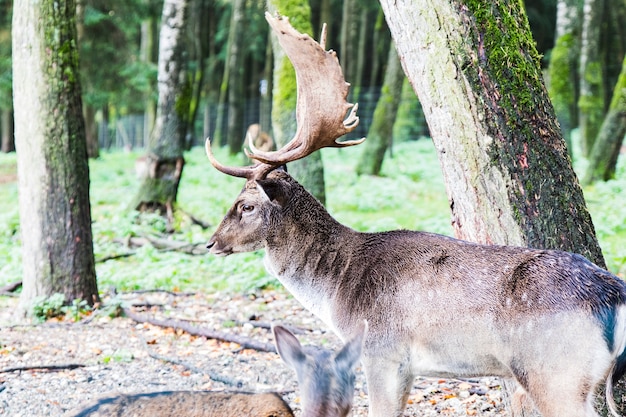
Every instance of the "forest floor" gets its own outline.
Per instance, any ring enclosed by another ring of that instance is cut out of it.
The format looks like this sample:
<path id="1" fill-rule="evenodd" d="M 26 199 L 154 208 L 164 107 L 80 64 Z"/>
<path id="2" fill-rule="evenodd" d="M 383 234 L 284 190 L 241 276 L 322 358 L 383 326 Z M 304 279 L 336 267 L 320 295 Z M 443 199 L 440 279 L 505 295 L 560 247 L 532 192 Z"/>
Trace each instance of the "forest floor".
<path id="1" fill-rule="evenodd" d="M 240 344 L 198 336 L 174 328 L 140 322 L 124 316 L 111 317 L 97 311 L 75 323 L 67 320 L 50 320 L 41 324 L 17 324 L 13 315 L 19 300 L 15 297 L 0 297 L 0 416 L 62 416 L 68 411 L 104 396 L 174 390 L 216 390 L 275 391 L 281 394 L 299 416 L 300 410 L 299 397 L 295 374 L 275 353 L 242 348 Z M 119 303 L 134 315 L 162 320 L 183 320 L 199 328 L 230 334 L 261 344 L 273 345 L 273 334 L 262 324 L 279 323 L 301 330 L 297 336 L 303 345 L 315 345 L 337 350 L 341 345 L 339 339 L 283 290 L 271 290 L 249 294 L 181 294 L 158 292 L 118 294 L 111 299 L 104 298 L 105 304 Z M 482 378 L 463 381 L 417 378 L 411 393 L 405 416 L 492 416 L 505 415 L 505 394 L 496 378 Z M 358 368 L 353 416 L 367 416 L 367 389 L 362 371 Z"/>

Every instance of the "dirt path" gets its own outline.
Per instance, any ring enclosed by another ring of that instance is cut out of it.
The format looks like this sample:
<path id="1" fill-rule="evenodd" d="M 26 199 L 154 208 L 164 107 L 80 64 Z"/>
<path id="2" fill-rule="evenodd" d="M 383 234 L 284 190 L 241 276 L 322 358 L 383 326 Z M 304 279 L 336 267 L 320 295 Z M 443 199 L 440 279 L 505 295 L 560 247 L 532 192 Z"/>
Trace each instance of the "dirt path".
<path id="1" fill-rule="evenodd" d="M 241 349 L 239 345 L 193 336 L 183 332 L 135 322 L 127 318 L 94 317 L 85 323 L 49 322 L 42 325 L 14 325 L 11 316 L 17 302 L 16 298 L 0 297 L 0 370 L 23 366 L 60 365 L 69 368 L 53 371 L 40 369 L 0 372 L 0 416 L 59 416 L 85 402 L 110 394 L 149 392 L 169 390 L 220 390 L 279 391 L 298 414 L 299 401 L 294 373 L 282 362 L 277 354 Z M 283 291 L 266 291 L 254 295 L 202 294 L 179 296 L 164 293 L 130 294 L 122 296 L 125 305 L 140 304 L 152 307 L 133 310 L 156 317 L 191 320 L 204 328 L 241 335 L 262 342 L 273 343 L 271 332 L 250 324 L 278 322 L 308 330 L 298 337 L 302 343 L 337 348 L 341 343 L 324 325 Z M 499 381 L 492 377 L 478 380 L 460 381 L 416 379 L 405 416 L 464 416 L 468 415 L 485 416 L 505 415 Z M 367 416 L 367 394 L 363 375 L 359 370 L 353 416 Z"/>

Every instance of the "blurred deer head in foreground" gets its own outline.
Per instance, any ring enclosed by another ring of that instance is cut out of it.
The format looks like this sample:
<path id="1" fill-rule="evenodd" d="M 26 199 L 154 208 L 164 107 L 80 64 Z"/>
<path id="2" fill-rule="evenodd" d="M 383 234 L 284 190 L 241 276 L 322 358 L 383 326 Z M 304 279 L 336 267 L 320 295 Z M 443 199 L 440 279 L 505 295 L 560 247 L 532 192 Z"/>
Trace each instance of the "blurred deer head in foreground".
<path id="1" fill-rule="evenodd" d="M 334 352 L 324 349 L 308 347 L 303 348 L 297 338 L 283 326 L 272 326 L 278 352 L 285 363 L 295 370 L 302 399 L 303 411 L 302 417 L 344 417 L 350 414 L 354 397 L 355 375 L 355 369 L 358 364 L 367 332 L 367 323 L 363 322 L 357 327 L 356 332 L 340 351 Z"/>
<path id="2" fill-rule="evenodd" d="M 265 249 L 265 268 L 280 280 L 295 297 L 346 341 L 365 319 L 369 326 L 362 359 L 369 395 L 369 416 L 374 417 L 402 415 L 415 376 L 452 377 L 498 376 L 515 380 L 519 386 L 517 397 L 527 396 L 544 417 L 596 417 L 593 395 L 601 382 L 606 382 L 606 398 L 612 414 L 617 417 L 611 386 L 626 372 L 626 286 L 623 281 L 579 255 L 561 251 L 475 244 L 432 233 L 402 230 L 377 233 L 361 233 L 340 224 L 296 180 L 276 167 L 307 155 L 323 147 L 352 146 L 363 141 L 338 142 L 339 137 L 353 130 L 358 122 L 356 107 L 346 102 L 348 89 L 335 54 L 291 27 L 286 18 L 265 15 L 296 71 L 298 85 L 297 132 L 289 143 L 275 152 L 265 152 L 252 148 L 248 156 L 259 163 L 248 167 L 225 167 L 214 159 L 208 140 L 205 149 L 213 166 L 227 174 L 247 179 L 246 184 L 207 244 L 212 254 L 225 256 L 235 253 Z"/>
<path id="3" fill-rule="evenodd" d="M 295 370 L 301 395 L 303 410 L 301 417 L 346 417 L 351 410 L 354 394 L 355 369 L 358 363 L 367 329 L 367 323 L 361 323 L 353 337 L 337 353 L 326 349 L 309 347 L 303 348 L 297 338 L 285 327 L 278 325 L 272 326 L 276 347 L 283 361 Z M 66 417 L 241 417 L 245 416 L 264 417 L 294 417 L 292 410 L 279 394 L 272 392 L 262 393 L 215 391 L 164 391 L 158 392 L 124 395 L 100 399 L 90 405 L 81 407 L 78 411 L 69 412 Z"/>

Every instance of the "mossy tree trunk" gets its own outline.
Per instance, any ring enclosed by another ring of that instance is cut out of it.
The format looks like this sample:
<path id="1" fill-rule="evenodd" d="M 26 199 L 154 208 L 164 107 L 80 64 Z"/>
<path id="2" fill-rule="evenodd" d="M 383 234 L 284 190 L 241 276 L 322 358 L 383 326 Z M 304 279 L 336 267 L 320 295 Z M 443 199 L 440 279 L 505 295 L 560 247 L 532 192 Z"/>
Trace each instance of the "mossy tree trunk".
<path id="1" fill-rule="evenodd" d="M 579 71 L 579 79 L 580 91 L 578 102 L 580 139 L 583 155 L 588 156 L 601 126 L 605 111 L 604 75 L 600 41 L 604 4 L 604 0 L 584 0 Z"/>
<path id="2" fill-rule="evenodd" d="M 583 182 L 587 184 L 591 183 L 597 180 L 602 180 L 606 181 L 614 178 L 617 162 L 626 131 L 626 56 L 622 65 L 622 70 L 619 78 L 615 86 L 611 103 L 595 142 L 590 155 L 588 167 L 584 177 Z"/>
<path id="3" fill-rule="evenodd" d="M 578 111 L 577 107 L 578 95 L 578 68 L 580 45 L 580 34 L 582 9 L 580 0 L 558 0 L 557 5 L 557 16 L 555 40 L 555 44 L 552 50 L 549 65 L 549 94 L 554 106 L 557 118 L 560 125 L 562 134 L 567 144 L 571 157 L 572 153 L 571 131 L 578 125 Z"/>
<path id="4" fill-rule="evenodd" d="M 185 76 L 184 57 L 185 22 L 187 18 L 188 0 L 166 0 L 163 5 L 163 12 L 160 33 L 158 68 L 158 101 L 156 122 L 145 157 L 146 172 L 132 206 L 140 211 L 155 210 L 167 215 L 171 228 L 173 219 L 173 211 L 184 162 L 183 153 L 191 93 Z"/>
<path id="5" fill-rule="evenodd" d="M 384 83 L 382 87 L 381 95 L 378 101 L 373 115 L 373 119 L 367 134 L 367 140 L 363 143 L 364 148 L 357 166 L 356 170 L 359 175 L 379 175 L 383 164 L 384 156 L 392 141 L 393 128 L 402 94 L 402 88 L 405 77 L 395 46 L 392 44 L 389 51 Z"/>
<path id="6" fill-rule="evenodd" d="M 574 172 L 541 75 L 539 58 L 521 3 L 512 0 L 484 1 L 437 0 L 425 5 L 418 1 L 403 2 L 401 7 L 390 1 L 381 1 L 405 70 L 422 104 L 442 166 L 452 211 L 452 222 L 457 236 L 475 242 L 509 244 L 546 248 L 557 248 L 581 253 L 600 265 L 605 265 L 579 183 Z"/>
<path id="7" fill-rule="evenodd" d="M 439 157 L 449 197 L 454 229 L 457 237 L 476 242 L 560 249 L 580 253 L 599 265 L 606 266 L 596 238 L 593 225 L 541 76 L 539 59 L 521 3 L 514 0 L 438 0 L 429 2 L 381 0 L 382 4 L 405 70 L 422 104 Z"/>
<path id="8" fill-rule="evenodd" d="M 297 93 L 295 72 L 288 58 L 280 46 L 276 37 L 271 35 L 274 61 L 272 116 L 272 136 L 278 148 L 286 144 L 296 134 L 296 114 L 295 116 Z M 320 152 L 316 152 L 305 158 L 289 163 L 289 172 L 313 195 L 323 204 L 325 203 L 325 186 L 323 165 Z M 311 13 L 308 1 L 302 0 L 268 0 L 268 10 L 272 13 L 278 13 L 288 17 L 293 27 L 302 33 L 306 33 L 318 40 L 320 36 L 311 34 L 312 28 L 310 19 Z M 329 45 L 325 45 L 328 50 Z"/>
<path id="9" fill-rule="evenodd" d="M 35 297 L 63 293 L 67 301 L 81 299 L 93 304 L 98 298 L 92 239 L 89 191 L 89 174 L 82 109 L 76 31 L 76 6 L 73 0 L 45 0 L 38 2 L 16 0 L 13 11 L 13 71 L 16 145 L 18 158 L 18 178 L 23 267 L 23 289 L 20 299 L 20 311 L 26 313 Z"/>

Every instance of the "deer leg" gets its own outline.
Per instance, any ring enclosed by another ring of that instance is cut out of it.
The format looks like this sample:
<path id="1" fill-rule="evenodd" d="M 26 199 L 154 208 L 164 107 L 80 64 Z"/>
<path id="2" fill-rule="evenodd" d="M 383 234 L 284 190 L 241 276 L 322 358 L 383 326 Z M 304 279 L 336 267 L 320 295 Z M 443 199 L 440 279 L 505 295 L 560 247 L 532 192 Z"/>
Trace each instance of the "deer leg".
<path id="1" fill-rule="evenodd" d="M 364 368 L 367 384 L 369 400 L 369 417 L 393 417 L 402 416 L 415 377 L 411 371 L 408 360 L 402 362 L 374 357 L 364 357 L 362 361 Z"/>
<path id="2" fill-rule="evenodd" d="M 561 372 L 531 372 L 524 381 L 526 385 L 525 389 L 539 412 L 545 417 L 559 417 L 563 416 L 574 417 L 599 417 L 594 407 L 594 392 L 597 384 L 590 383 L 591 379 L 581 373 L 577 375 L 565 374 Z"/>

